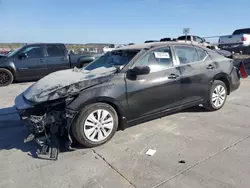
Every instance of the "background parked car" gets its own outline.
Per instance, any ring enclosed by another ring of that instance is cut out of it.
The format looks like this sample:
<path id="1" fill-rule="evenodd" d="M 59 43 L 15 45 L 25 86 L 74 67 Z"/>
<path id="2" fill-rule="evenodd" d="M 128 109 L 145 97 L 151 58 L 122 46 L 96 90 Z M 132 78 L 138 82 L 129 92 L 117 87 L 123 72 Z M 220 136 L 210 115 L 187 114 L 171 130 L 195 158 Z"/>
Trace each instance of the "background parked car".
<path id="1" fill-rule="evenodd" d="M 0 63 L 0 86 L 6 86 L 12 83 L 14 80 L 19 81 L 34 80 L 39 79 L 50 73 L 61 70 L 77 67 L 79 68 L 89 63 L 99 56 L 97 54 L 91 55 L 69 55 L 65 45 L 58 43 L 40 43 L 38 44 L 31 44 L 25 45 L 15 50 L 8 54 L 7 54 L 5 58 L 1 58 Z"/>
<path id="2" fill-rule="evenodd" d="M 187 35 L 187 37 L 184 35 L 185 36 L 181 36 L 176 39 L 179 41 L 186 41 L 184 40 L 188 39 L 186 40 L 194 44 L 203 46 L 209 48 L 211 47 L 211 44 L 207 42 L 206 41 L 204 38 L 197 36 L 191 35 Z"/>
<path id="3" fill-rule="evenodd" d="M 243 29 L 238 29 L 234 31 L 232 35 L 225 36 L 221 36 L 219 39 L 218 44 L 219 42 L 219 48 L 227 50 L 233 52 L 237 53 L 250 54 L 250 28 L 245 28 Z"/>

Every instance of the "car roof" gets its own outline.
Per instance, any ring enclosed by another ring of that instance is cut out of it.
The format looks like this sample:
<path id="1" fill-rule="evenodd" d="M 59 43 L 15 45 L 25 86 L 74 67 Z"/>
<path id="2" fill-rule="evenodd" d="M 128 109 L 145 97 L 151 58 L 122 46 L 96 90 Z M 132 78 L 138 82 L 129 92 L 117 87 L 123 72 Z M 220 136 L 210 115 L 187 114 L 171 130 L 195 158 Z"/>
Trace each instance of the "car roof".
<path id="1" fill-rule="evenodd" d="M 37 45 L 65 45 L 62 43 L 28 43 L 23 46 Z"/>
<path id="2" fill-rule="evenodd" d="M 151 48 L 164 46 L 169 45 L 181 45 L 190 46 L 194 46 L 202 48 L 204 48 L 204 47 L 197 45 L 189 43 L 191 42 L 180 41 L 178 42 L 156 42 L 148 43 L 138 44 L 126 46 L 120 48 L 114 49 L 117 50 L 136 50 L 147 49 Z"/>

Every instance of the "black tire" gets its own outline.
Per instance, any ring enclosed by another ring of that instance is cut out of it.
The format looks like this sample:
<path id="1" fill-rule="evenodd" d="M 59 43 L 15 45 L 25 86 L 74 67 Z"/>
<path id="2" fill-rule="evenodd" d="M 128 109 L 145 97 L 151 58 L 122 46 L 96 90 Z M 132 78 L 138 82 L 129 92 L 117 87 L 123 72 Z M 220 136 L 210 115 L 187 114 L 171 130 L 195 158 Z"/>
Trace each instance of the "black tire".
<path id="1" fill-rule="evenodd" d="M 89 105 L 84 108 L 77 117 L 76 121 L 72 124 L 72 133 L 74 138 L 82 145 L 86 147 L 95 147 L 103 144 L 110 140 L 114 135 L 118 127 L 119 121 L 118 116 L 114 108 L 108 104 L 104 103 L 96 103 Z M 106 110 L 110 113 L 113 118 L 114 121 L 113 128 L 108 137 L 103 140 L 98 142 L 94 142 L 88 139 L 84 132 L 84 124 L 87 118 L 90 114 L 98 109 L 102 109 Z"/>
<path id="2" fill-rule="evenodd" d="M 13 75 L 9 70 L 4 68 L 0 68 L 0 87 L 4 86 L 8 86 L 8 85 L 12 84 L 13 80 L 14 80 L 14 76 Z"/>
<path id="3" fill-rule="evenodd" d="M 205 109 L 209 110 L 210 111 L 215 111 L 221 109 L 224 105 L 226 101 L 227 97 L 227 88 L 224 82 L 223 82 L 219 80 L 215 80 L 212 84 L 210 89 L 208 98 L 207 102 L 203 105 Z M 225 97 L 223 103 L 219 106 L 216 107 L 213 102 L 212 100 L 212 96 L 215 90 L 215 88 L 218 86 L 222 86 L 225 90 Z"/>

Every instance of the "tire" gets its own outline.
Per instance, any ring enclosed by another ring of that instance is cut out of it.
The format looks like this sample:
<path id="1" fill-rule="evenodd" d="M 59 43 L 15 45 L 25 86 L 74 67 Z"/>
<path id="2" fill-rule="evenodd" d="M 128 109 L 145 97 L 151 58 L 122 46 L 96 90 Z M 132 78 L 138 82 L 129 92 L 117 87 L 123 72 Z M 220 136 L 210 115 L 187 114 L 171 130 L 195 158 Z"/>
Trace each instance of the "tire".
<path id="1" fill-rule="evenodd" d="M 12 84 L 13 80 L 14 80 L 14 76 L 13 75 L 9 70 L 4 68 L 0 68 L 0 87 L 4 86 L 8 86 L 8 85 Z"/>
<path id="2" fill-rule="evenodd" d="M 224 82 L 223 82 L 219 80 L 215 80 L 212 84 L 211 88 L 210 88 L 208 100 L 204 106 L 204 108 L 210 111 L 214 111 L 218 110 L 223 107 L 226 101 L 227 97 L 227 88 Z M 217 94 L 219 91 L 219 95 Z"/>
<path id="3" fill-rule="evenodd" d="M 119 122 L 117 113 L 113 107 L 105 103 L 95 103 L 85 107 L 80 113 L 75 121 L 72 126 L 72 133 L 74 138 L 82 145 L 86 147 L 95 147 L 103 144 L 110 140 L 114 135 L 118 127 Z M 98 118 L 97 116 L 99 111 L 103 111 L 99 115 L 101 114 L 101 120 L 103 117 L 102 118 L 103 114 L 106 118 L 104 118 L 102 122 L 107 122 L 102 124 L 99 120 L 99 123 L 94 123 L 97 125 L 95 125 L 91 122 L 98 122 Z M 114 122 L 112 123 L 107 123 L 109 122 Z M 112 124 L 112 129 L 111 127 Z M 101 138 L 103 139 L 98 139 Z"/>

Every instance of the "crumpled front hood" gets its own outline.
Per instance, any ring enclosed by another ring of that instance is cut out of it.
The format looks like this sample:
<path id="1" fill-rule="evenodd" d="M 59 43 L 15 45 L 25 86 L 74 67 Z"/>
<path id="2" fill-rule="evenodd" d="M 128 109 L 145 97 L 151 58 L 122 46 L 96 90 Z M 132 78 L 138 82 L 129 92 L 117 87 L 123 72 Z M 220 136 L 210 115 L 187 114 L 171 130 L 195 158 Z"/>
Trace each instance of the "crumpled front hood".
<path id="1" fill-rule="evenodd" d="M 77 93 L 83 89 L 96 85 L 108 80 L 108 76 L 116 72 L 116 68 L 113 67 L 109 68 L 102 67 L 89 71 L 76 69 L 64 70 L 55 72 L 48 75 L 38 81 L 32 85 L 25 91 L 24 90 L 23 96 L 28 100 L 32 102 L 39 103 L 43 102 L 57 99 L 69 96 L 69 95 Z"/>

